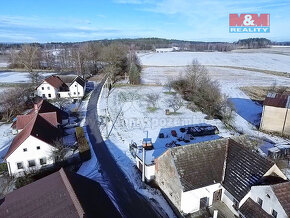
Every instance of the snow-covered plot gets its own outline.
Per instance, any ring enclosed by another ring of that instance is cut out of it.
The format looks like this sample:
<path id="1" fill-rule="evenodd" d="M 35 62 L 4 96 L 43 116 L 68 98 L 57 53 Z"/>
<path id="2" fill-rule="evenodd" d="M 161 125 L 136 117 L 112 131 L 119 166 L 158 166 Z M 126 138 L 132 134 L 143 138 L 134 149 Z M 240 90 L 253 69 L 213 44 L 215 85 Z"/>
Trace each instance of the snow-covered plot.
<path id="1" fill-rule="evenodd" d="M 141 174 L 136 167 L 136 163 L 129 150 L 129 145 L 133 140 L 137 145 L 141 145 L 142 141 L 146 136 L 148 130 L 149 136 L 156 145 L 155 153 L 151 155 L 156 157 L 165 151 L 166 140 L 171 138 L 165 139 L 164 143 L 158 141 L 158 136 L 161 129 L 170 131 L 169 130 L 187 125 L 197 124 L 202 125 L 207 124 L 217 126 L 220 131 L 220 136 L 227 137 L 231 136 L 233 133 L 226 129 L 220 120 L 205 120 L 205 114 L 198 112 L 192 112 L 184 106 L 174 115 L 166 115 L 165 110 L 167 108 L 167 100 L 173 96 L 165 93 L 164 87 L 159 86 L 149 86 L 131 87 L 130 86 L 113 89 L 107 101 L 107 91 L 105 88 L 98 103 L 98 113 L 100 117 L 101 128 L 104 139 L 109 132 L 111 136 L 105 141 L 109 149 L 112 153 L 116 161 L 138 191 L 149 198 L 154 198 L 163 209 L 168 213 L 169 217 L 173 216 L 172 211 L 159 191 L 146 185 L 141 182 Z M 149 106 L 143 98 L 148 94 L 153 94 L 153 93 L 161 95 L 157 105 L 158 110 L 151 112 L 146 108 Z M 208 140 L 219 137 L 217 135 L 204 137 L 203 140 Z M 109 115 L 109 121 L 106 129 L 105 121 L 107 115 Z M 196 137 L 196 141 L 201 140 L 202 137 Z"/>
<path id="2" fill-rule="evenodd" d="M 30 81 L 29 74 L 30 73 L 24 72 L 0 72 L 0 83 L 28 83 Z M 46 77 L 54 74 L 56 73 L 47 72 L 45 73 L 41 73 L 39 74 L 43 77 Z"/>
<path id="3" fill-rule="evenodd" d="M 0 123 L 0 162 L 4 161 L 3 160 L 3 158 L 6 154 L 14 136 L 12 133 L 11 124 L 4 124 Z"/>
<path id="4" fill-rule="evenodd" d="M 148 53 L 147 55 L 139 54 L 140 59 L 142 64 L 146 66 L 185 66 L 191 64 L 192 60 L 197 59 L 202 65 L 228 66 L 235 66 L 242 67 L 255 68 L 265 70 L 270 70 L 290 73 L 290 56 L 278 54 L 260 53 L 248 53 L 226 52 L 170 52 L 166 53 Z"/>
<path id="5" fill-rule="evenodd" d="M 8 67 L 9 63 L 5 62 L 1 62 L 0 65 L 1 68 L 5 68 Z"/>

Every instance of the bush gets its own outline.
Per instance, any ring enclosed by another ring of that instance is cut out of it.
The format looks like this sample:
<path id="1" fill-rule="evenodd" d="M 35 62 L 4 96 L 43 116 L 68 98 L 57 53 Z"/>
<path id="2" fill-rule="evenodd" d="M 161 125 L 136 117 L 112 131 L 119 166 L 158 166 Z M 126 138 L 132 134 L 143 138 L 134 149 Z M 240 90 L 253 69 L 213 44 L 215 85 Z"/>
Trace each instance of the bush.
<path id="1" fill-rule="evenodd" d="M 221 119 L 226 118 L 228 123 L 231 115 L 231 110 L 228 104 L 226 96 L 222 94 L 217 81 L 211 79 L 206 68 L 198 63 L 197 61 L 193 61 L 192 65 L 188 66 L 185 73 L 185 77 L 183 77 L 173 82 L 173 88 L 182 95 L 185 100 L 190 101 L 193 108 L 196 106 L 198 108 L 207 115 L 212 118 L 217 117 Z"/>
<path id="2" fill-rule="evenodd" d="M 1 163 L 0 166 L 0 174 L 2 174 L 6 172 L 8 172 L 8 167 L 6 163 Z"/>
<path id="3" fill-rule="evenodd" d="M 90 147 L 86 138 L 85 135 L 84 131 L 82 127 L 77 127 L 76 130 L 76 135 L 78 146 L 78 151 L 79 149 L 80 156 L 83 161 L 88 160 L 91 158 Z"/>

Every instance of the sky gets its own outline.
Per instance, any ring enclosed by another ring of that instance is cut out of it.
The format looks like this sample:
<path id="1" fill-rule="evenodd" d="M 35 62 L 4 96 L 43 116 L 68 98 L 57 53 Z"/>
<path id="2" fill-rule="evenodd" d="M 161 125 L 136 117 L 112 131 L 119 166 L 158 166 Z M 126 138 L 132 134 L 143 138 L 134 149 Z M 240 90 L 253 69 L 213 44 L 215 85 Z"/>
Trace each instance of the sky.
<path id="1" fill-rule="evenodd" d="M 231 42 L 239 39 L 253 37 L 264 37 L 276 41 L 290 41 L 290 0 L 231 0 L 128 0 L 1 0 L 0 13 L 0 42 L 71 42 L 104 39 L 128 38 L 151 37 L 197 41 L 227 41 Z M 229 33 L 229 13 L 270 13 L 270 33 Z"/>

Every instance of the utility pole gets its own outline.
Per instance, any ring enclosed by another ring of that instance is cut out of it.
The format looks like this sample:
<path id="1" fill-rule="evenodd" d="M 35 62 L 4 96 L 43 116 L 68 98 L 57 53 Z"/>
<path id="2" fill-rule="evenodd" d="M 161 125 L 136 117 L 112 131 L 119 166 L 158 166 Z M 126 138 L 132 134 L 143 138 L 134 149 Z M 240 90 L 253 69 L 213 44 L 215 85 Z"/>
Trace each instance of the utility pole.
<path id="1" fill-rule="evenodd" d="M 142 182 L 145 182 L 145 146 L 142 145 L 143 148 L 142 149 L 143 154 L 142 157 L 143 161 L 142 168 Z M 147 131 L 146 138 L 146 142 L 145 140 L 146 146 L 147 147 L 148 132 L 148 131 L 147 129 L 146 133 Z"/>

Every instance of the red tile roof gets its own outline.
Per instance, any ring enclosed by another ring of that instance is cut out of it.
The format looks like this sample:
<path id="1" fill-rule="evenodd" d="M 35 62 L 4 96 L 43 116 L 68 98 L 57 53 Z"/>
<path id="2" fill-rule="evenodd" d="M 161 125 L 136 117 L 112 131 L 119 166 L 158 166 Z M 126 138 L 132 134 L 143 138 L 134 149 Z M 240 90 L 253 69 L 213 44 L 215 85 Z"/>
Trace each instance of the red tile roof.
<path id="1" fill-rule="evenodd" d="M 52 76 L 49 77 L 44 80 L 45 81 L 54 87 L 54 88 L 59 89 L 62 91 L 68 90 L 68 86 L 57 76 L 52 75 Z"/>
<path id="2" fill-rule="evenodd" d="M 59 137 L 60 137 L 61 133 L 59 129 L 54 126 L 49 122 L 41 116 L 37 114 L 35 114 L 33 118 L 31 120 L 18 135 L 14 138 L 4 159 L 6 159 L 24 142 L 29 136 L 33 136 L 49 144 L 50 144 Z"/>
<path id="3" fill-rule="evenodd" d="M 288 216 L 290 217 L 290 182 L 284 182 L 286 183 L 276 184 L 271 186 L 275 194 L 283 208 Z"/>
<path id="4" fill-rule="evenodd" d="M 61 169 L 61 170 L 18 189 L 6 195 L 1 205 L 0 201 L 0 217 L 10 218 L 27 217 L 64 217 L 68 218 L 85 217 L 96 217 L 117 218 L 121 217 L 119 213 L 99 183 L 72 172 Z"/>
<path id="5" fill-rule="evenodd" d="M 283 95 L 279 94 L 274 94 L 271 96 L 275 96 L 273 97 L 269 97 L 268 95 L 264 101 L 264 105 L 267 106 L 271 106 L 275 107 L 286 108 L 287 106 L 288 99 L 290 96 L 290 95 L 284 94 Z"/>

